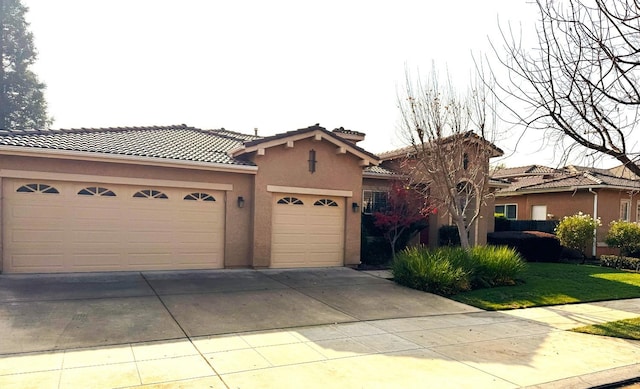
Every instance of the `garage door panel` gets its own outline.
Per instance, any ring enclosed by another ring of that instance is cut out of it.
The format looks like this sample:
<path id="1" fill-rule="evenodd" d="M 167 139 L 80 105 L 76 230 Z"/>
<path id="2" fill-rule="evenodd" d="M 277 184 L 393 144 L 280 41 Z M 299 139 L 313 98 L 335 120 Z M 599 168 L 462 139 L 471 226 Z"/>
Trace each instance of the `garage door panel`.
<path id="1" fill-rule="evenodd" d="M 110 253 L 100 254 L 97 252 L 91 251 L 85 254 L 79 253 L 71 256 L 74 267 L 81 268 L 100 268 L 104 269 L 109 268 L 116 268 L 121 267 L 122 256 Z"/>
<path id="2" fill-rule="evenodd" d="M 17 230 L 11 231 L 8 235 L 8 243 L 15 243 L 19 244 L 21 243 L 37 245 L 49 242 L 55 243 L 64 239 L 65 232 L 63 230 L 45 229 L 38 229 L 36 230 Z"/>
<path id="3" fill-rule="evenodd" d="M 275 194 L 273 205 L 271 267 L 306 267 L 329 266 L 342 266 L 344 262 L 344 207 L 326 205 L 327 201 L 319 201 L 323 199 L 329 199 L 340 205 L 343 199 L 304 195 Z M 302 201 L 302 206 L 285 199 L 294 197 Z M 280 198 L 285 200 L 279 203 Z M 314 205 L 318 202 L 322 205 Z"/>
<path id="4" fill-rule="evenodd" d="M 10 213 L 12 218 L 19 219 L 56 219 L 63 220 L 67 214 L 65 207 L 59 206 L 52 206 L 51 204 L 43 203 L 39 204 L 37 203 L 21 205 L 8 203 L 3 209 L 3 213 L 5 209 Z"/>
<path id="5" fill-rule="evenodd" d="M 3 179 L 3 251 L 5 272 L 38 272 L 132 270 L 163 270 L 175 268 L 186 269 L 192 264 L 197 268 L 222 268 L 224 259 L 224 193 L 211 191 L 217 202 L 183 201 L 184 193 L 201 192 L 197 190 L 158 188 L 170 199 L 132 198 L 142 188 L 125 185 L 109 185 L 62 182 L 46 182 L 58 190 L 60 194 L 18 193 L 14 190 L 25 184 L 21 180 Z M 117 196 L 77 195 L 85 187 L 104 187 L 114 192 Z"/>
<path id="6" fill-rule="evenodd" d="M 219 247 L 221 243 L 221 239 L 213 239 L 210 233 L 206 232 L 195 232 L 191 233 L 183 233 L 176 237 L 176 241 L 182 246 L 193 247 L 200 247 L 214 248 Z"/>
<path id="7" fill-rule="evenodd" d="M 17 255 L 12 258 L 14 267 L 25 269 L 37 269 L 41 268 L 46 269 L 54 269 L 63 268 L 64 255 L 55 255 L 40 253 L 36 250 L 34 253 L 30 253 Z"/>
<path id="8" fill-rule="evenodd" d="M 134 245 L 142 244 L 140 245 L 152 244 L 159 245 L 170 244 L 172 237 L 172 232 L 164 230 L 165 231 L 131 231 L 127 233 L 126 238 L 126 242 L 136 244 Z"/>

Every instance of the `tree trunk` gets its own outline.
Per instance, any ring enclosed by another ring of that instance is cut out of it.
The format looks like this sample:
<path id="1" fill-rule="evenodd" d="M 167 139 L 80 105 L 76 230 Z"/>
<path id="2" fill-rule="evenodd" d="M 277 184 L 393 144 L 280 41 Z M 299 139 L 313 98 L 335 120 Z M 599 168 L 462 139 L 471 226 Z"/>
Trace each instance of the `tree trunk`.
<path id="1" fill-rule="evenodd" d="M 461 220 L 455 222 L 458 229 L 461 246 L 462 248 L 466 249 L 470 248 L 470 244 L 466 228 L 463 221 Z"/>

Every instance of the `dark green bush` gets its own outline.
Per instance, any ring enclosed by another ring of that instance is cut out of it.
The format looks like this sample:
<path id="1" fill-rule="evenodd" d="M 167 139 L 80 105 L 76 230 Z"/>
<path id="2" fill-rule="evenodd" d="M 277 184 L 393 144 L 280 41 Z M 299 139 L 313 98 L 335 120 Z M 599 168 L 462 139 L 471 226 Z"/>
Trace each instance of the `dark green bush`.
<path id="1" fill-rule="evenodd" d="M 614 268 L 619 269 L 626 269 L 631 270 L 640 271 L 640 259 L 632 257 L 621 256 L 609 255 L 602 255 L 600 258 L 601 264 L 602 266 Z"/>
<path id="2" fill-rule="evenodd" d="M 457 226 L 453 225 L 444 225 L 439 228 L 438 233 L 438 244 L 440 247 L 445 246 L 460 246 L 460 239 L 459 232 Z"/>
<path id="3" fill-rule="evenodd" d="M 484 246 L 466 250 L 459 247 L 443 247 L 433 250 L 422 247 L 406 249 L 397 255 L 396 260 L 391 264 L 395 282 L 409 287 L 442 295 L 449 295 L 472 289 L 479 288 L 515 284 L 518 276 L 524 269 L 525 265 L 521 257 L 515 250 L 504 247 L 498 247 Z"/>
<path id="4" fill-rule="evenodd" d="M 503 232 L 495 232 L 487 234 L 487 241 L 489 245 L 498 246 L 507 246 L 516 250 L 522 257 L 528 261 L 543 262 L 558 262 L 562 252 L 562 247 L 557 237 L 552 234 L 536 231 L 505 231 Z"/>
<path id="5" fill-rule="evenodd" d="M 618 247 L 622 256 L 633 256 L 630 255 L 640 250 L 640 224 L 627 221 L 620 220 L 610 222 L 610 228 L 605 239 L 605 243 L 611 247 Z"/>

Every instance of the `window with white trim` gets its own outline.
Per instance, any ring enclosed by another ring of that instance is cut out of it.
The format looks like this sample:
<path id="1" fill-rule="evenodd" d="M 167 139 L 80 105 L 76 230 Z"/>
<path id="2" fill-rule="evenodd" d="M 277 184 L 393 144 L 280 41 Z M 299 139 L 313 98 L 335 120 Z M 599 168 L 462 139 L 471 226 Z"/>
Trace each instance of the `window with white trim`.
<path id="1" fill-rule="evenodd" d="M 286 205 L 303 205 L 304 203 L 300 200 L 298 198 L 292 197 L 284 197 L 277 201 L 277 204 Z"/>
<path id="2" fill-rule="evenodd" d="M 34 193 L 55 194 L 59 194 L 59 191 L 55 188 L 49 185 L 45 184 L 35 183 L 24 185 L 16 189 L 16 192 L 25 193 Z"/>
<path id="3" fill-rule="evenodd" d="M 87 187 L 82 189 L 76 194 L 86 196 L 96 196 L 115 197 L 116 195 L 114 192 L 106 188 L 102 187 Z"/>
<path id="4" fill-rule="evenodd" d="M 495 205 L 494 214 L 497 218 L 501 216 L 511 220 L 516 220 L 517 218 L 517 205 L 515 204 L 505 204 L 501 205 Z"/>
<path id="5" fill-rule="evenodd" d="M 323 206 L 338 207 L 338 205 L 334 200 L 328 199 L 319 199 L 321 200 L 317 200 L 314 204 L 314 206 Z"/>
<path id="6" fill-rule="evenodd" d="M 168 196 L 162 192 L 157 190 L 150 189 L 147 189 L 136 192 L 133 196 L 135 198 L 139 198 L 158 199 L 168 199 Z"/>
<path id="7" fill-rule="evenodd" d="M 620 220 L 626 221 L 630 221 L 630 212 L 631 204 L 630 200 L 621 200 L 620 205 Z"/>
<path id="8" fill-rule="evenodd" d="M 197 201 L 216 202 L 215 198 L 211 195 L 207 193 L 197 192 L 193 193 L 191 193 L 187 195 L 182 199 L 186 200 Z"/>
<path id="9" fill-rule="evenodd" d="M 363 190 L 362 211 L 365 214 L 371 214 L 385 210 L 387 206 L 388 196 L 388 191 Z"/>

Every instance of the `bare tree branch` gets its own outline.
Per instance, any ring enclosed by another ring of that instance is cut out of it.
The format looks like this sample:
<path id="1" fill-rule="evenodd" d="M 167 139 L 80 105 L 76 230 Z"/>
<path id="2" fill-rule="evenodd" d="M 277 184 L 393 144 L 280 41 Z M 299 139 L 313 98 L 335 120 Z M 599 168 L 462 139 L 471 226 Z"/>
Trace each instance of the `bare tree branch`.
<path id="1" fill-rule="evenodd" d="M 639 150 L 629 149 L 629 139 L 640 119 L 640 2 L 636 0 L 607 1 L 603 0 L 535 0 L 541 16 L 537 28 L 537 44 L 534 50 L 526 51 L 510 27 L 506 30 L 500 27 L 502 47 L 490 43 L 501 65 L 508 70 L 508 82 L 496 85 L 496 95 L 501 94 L 500 100 L 525 128 L 552 132 L 560 143 L 562 136 L 567 136 L 583 148 L 615 158 L 640 177 Z M 574 147 L 570 146 L 564 151 L 571 151 Z"/>

